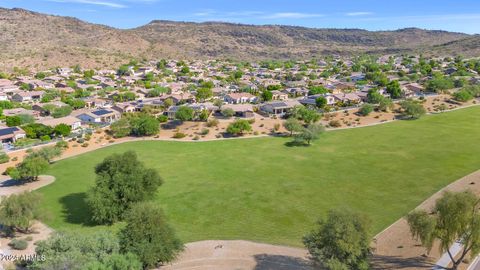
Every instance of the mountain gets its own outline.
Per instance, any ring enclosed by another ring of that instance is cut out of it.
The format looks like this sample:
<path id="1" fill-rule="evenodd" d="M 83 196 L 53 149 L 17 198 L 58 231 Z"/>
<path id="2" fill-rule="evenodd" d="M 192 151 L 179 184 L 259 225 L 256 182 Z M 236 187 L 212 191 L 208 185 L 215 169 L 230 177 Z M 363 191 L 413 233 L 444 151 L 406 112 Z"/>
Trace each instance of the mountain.
<path id="1" fill-rule="evenodd" d="M 7 69 L 17 66 L 35 68 L 80 64 L 84 67 L 96 67 L 100 68 L 115 67 L 131 58 L 183 58 L 188 59 L 227 58 L 253 60 L 264 59 L 299 59 L 315 57 L 323 54 L 394 53 L 406 52 L 449 53 L 453 54 L 460 52 L 465 55 L 477 54 L 479 50 L 478 36 L 442 31 L 435 31 L 410 28 L 393 31 L 369 31 L 358 29 L 320 29 L 290 26 L 270 25 L 260 26 L 213 22 L 197 23 L 164 21 L 156 20 L 137 28 L 124 30 L 82 21 L 77 18 L 48 15 L 21 9 L 0 9 L 0 57 L 1 61 L 0 69 Z"/>

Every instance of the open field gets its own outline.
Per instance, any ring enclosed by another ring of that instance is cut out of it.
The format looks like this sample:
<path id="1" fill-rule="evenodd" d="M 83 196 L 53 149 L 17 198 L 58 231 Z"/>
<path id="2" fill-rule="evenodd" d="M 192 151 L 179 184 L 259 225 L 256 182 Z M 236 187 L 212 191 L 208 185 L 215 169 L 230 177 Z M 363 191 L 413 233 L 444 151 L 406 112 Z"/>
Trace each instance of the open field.
<path id="1" fill-rule="evenodd" d="M 449 183 L 480 168 L 480 107 L 473 107 L 438 115 L 431 115 L 416 121 L 401 121 L 370 127 L 328 132 L 310 147 L 289 147 L 285 145 L 288 139 L 276 138 L 264 138 L 191 143 L 179 142 L 143 141 L 116 145 L 57 162 L 47 173 L 55 176 L 57 180 L 51 185 L 41 189 L 45 202 L 44 207 L 52 213 L 52 219 L 45 222 L 55 229 L 92 230 L 99 229 L 88 223 L 88 215 L 83 199 L 86 191 L 94 182 L 93 167 L 107 155 L 135 149 L 139 156 L 147 165 L 157 168 L 165 181 L 158 193 L 157 199 L 182 239 L 187 242 L 209 239 L 241 239 L 297 246 L 301 245 L 301 236 L 313 226 L 316 219 L 329 209 L 337 207 L 351 207 L 368 215 L 372 223 L 372 234 L 380 231 L 415 207 L 432 194 Z"/>

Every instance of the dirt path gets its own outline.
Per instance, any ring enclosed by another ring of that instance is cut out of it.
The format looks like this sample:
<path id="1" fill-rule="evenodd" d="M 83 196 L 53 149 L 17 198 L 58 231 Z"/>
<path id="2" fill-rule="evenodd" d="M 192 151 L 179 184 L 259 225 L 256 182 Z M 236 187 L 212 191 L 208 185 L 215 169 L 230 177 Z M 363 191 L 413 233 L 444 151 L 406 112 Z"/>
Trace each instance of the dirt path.
<path id="1" fill-rule="evenodd" d="M 427 255 L 425 249 L 419 245 L 420 243 L 412 239 L 406 219 L 402 218 L 377 235 L 374 239 L 374 248 L 376 249 L 373 260 L 374 264 L 374 269 L 431 269 L 442 254 L 438 250 L 438 245 L 434 246 L 431 253 Z M 468 189 L 472 190 L 475 194 L 480 195 L 480 170 L 479 170 L 452 183 L 439 191 L 419 205 L 416 209 L 421 209 L 430 210 L 434 205 L 436 200 L 441 196 L 444 191 L 463 191 Z M 461 264 L 461 269 L 465 269 L 468 265 L 468 263 Z"/>
<path id="2" fill-rule="evenodd" d="M 232 240 L 228 241 L 220 240 L 208 240 L 198 242 L 188 243 L 185 250 L 177 261 L 171 264 L 158 268 L 162 270 L 209 270 L 213 269 L 218 270 L 288 270 L 309 270 L 313 269 L 307 257 L 307 253 L 304 249 L 264 244 L 240 240 Z"/>

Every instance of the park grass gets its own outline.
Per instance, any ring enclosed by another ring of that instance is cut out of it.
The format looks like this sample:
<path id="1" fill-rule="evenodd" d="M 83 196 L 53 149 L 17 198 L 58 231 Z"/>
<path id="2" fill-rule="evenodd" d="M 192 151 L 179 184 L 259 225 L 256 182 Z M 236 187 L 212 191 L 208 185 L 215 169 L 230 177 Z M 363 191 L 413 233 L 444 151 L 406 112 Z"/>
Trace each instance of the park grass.
<path id="1" fill-rule="evenodd" d="M 376 126 L 327 132 L 310 147 L 289 147 L 285 138 L 261 138 L 190 143 L 157 141 L 132 142 L 109 147 L 56 162 L 47 173 L 56 176 L 56 182 L 39 190 L 44 196 L 44 208 L 53 215 L 46 223 L 55 229 L 73 230 L 81 232 L 106 228 L 92 225 L 87 221 L 89 215 L 84 202 L 85 193 L 94 183 L 93 167 L 108 155 L 134 149 L 147 166 L 156 168 L 164 179 L 164 184 L 159 190 L 156 199 L 181 238 L 186 242 L 209 239 L 241 239 L 285 245 L 300 246 L 302 236 L 314 226 L 316 220 L 330 209 L 339 208 L 351 208 L 367 215 L 371 222 L 371 234 L 377 233 L 407 213 L 428 197 L 449 183 L 480 168 L 480 106 L 437 115 L 431 115 L 415 121 L 400 121 Z"/>

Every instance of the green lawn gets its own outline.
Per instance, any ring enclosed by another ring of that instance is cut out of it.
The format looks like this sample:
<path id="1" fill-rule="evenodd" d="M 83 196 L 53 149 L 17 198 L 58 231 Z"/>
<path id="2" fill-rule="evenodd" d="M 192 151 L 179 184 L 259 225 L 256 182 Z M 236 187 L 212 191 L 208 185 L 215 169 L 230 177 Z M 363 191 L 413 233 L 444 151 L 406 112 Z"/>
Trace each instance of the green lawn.
<path id="1" fill-rule="evenodd" d="M 149 141 L 128 143 L 109 147 L 55 163 L 47 173 L 57 177 L 56 182 L 40 190 L 44 197 L 44 207 L 53 214 L 47 223 L 55 229 L 94 230 L 101 228 L 90 225 L 83 200 L 86 191 L 94 182 L 93 167 L 107 155 L 135 149 L 141 159 L 149 166 L 156 167 L 166 182 L 158 191 L 157 200 L 182 239 L 187 242 L 208 239 L 243 239 L 296 246 L 301 245 L 301 236 L 311 229 L 315 221 L 329 209 L 340 207 L 350 207 L 368 215 L 372 223 L 372 234 L 380 231 L 412 209 L 432 194 L 449 183 L 480 168 L 480 106 L 427 117 L 415 121 L 402 121 L 370 127 L 328 132 L 310 147 L 287 147 L 288 138 L 263 138 L 192 143 Z"/>

